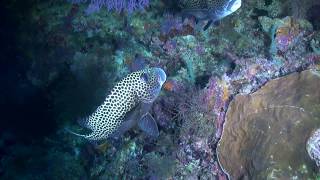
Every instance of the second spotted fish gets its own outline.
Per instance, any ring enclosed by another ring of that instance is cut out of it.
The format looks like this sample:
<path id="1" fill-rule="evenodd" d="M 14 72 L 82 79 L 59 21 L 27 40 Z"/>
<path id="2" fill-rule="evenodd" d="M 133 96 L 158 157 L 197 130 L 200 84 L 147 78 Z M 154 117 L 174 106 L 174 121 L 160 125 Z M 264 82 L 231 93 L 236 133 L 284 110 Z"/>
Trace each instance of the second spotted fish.
<path id="1" fill-rule="evenodd" d="M 81 124 L 92 131 L 88 134 L 80 134 L 70 131 L 72 133 L 90 140 L 100 140 L 105 139 L 111 136 L 117 137 L 132 127 L 137 124 L 146 134 L 155 137 L 159 135 L 157 124 L 148 111 L 150 109 L 153 102 L 159 94 L 162 86 L 166 79 L 166 73 L 160 68 L 149 68 L 131 73 L 115 85 L 110 94 L 106 98 L 103 104 L 98 107 L 95 112 L 84 120 Z"/>
<path id="2" fill-rule="evenodd" d="M 197 21 L 206 20 L 209 22 L 205 25 L 204 30 L 205 30 L 209 27 L 211 23 L 215 22 L 231 14 L 237 10 L 241 7 L 241 0 L 178 0 L 180 6 L 182 10 L 182 14 L 184 17 L 191 16 L 195 17 Z"/>

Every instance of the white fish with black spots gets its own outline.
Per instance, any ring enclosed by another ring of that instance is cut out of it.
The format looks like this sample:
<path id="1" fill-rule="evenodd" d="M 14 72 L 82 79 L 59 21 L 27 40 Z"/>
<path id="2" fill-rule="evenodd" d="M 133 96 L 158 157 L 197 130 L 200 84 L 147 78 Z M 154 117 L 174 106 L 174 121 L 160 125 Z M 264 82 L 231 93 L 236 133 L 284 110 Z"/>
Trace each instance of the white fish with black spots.
<path id="1" fill-rule="evenodd" d="M 184 18 L 185 17 L 191 16 L 195 17 L 197 21 L 208 20 L 208 23 L 205 25 L 204 30 L 205 30 L 209 27 L 211 23 L 215 22 L 233 13 L 238 10 L 241 6 L 242 1 L 240 0 L 179 0 L 179 3 L 178 3 L 182 10 L 182 14 Z"/>
<path id="2" fill-rule="evenodd" d="M 81 124 L 92 131 L 88 134 L 79 134 L 69 130 L 71 133 L 85 138 L 89 140 L 102 140 L 112 136 L 118 136 L 132 127 L 136 124 L 148 135 L 156 137 L 159 133 L 157 124 L 148 111 L 150 109 L 153 102 L 158 96 L 162 86 L 166 79 L 166 73 L 160 68 L 149 68 L 127 74 L 127 76 L 115 85 L 111 92 L 106 98 L 102 105 L 97 108 L 94 113 L 85 119 Z"/>

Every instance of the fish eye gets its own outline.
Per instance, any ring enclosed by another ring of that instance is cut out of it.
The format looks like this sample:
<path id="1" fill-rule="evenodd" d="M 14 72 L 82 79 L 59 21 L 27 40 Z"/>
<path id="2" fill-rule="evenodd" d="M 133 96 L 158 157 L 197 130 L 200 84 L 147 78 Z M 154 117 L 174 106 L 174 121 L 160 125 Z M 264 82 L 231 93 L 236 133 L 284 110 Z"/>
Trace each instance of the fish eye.
<path id="1" fill-rule="evenodd" d="M 145 73 L 143 73 L 140 77 L 140 79 L 146 83 L 149 81 L 149 78 L 147 74 Z"/>

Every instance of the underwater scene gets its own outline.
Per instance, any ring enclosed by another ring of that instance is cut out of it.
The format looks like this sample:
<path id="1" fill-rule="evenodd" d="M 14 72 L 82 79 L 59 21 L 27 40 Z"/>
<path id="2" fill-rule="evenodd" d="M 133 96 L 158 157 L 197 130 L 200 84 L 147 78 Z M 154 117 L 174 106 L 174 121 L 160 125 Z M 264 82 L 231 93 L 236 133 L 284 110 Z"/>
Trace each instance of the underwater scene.
<path id="1" fill-rule="evenodd" d="M 320 0 L 1 0 L 0 49 L 0 179 L 7 180 L 320 180 Z"/>

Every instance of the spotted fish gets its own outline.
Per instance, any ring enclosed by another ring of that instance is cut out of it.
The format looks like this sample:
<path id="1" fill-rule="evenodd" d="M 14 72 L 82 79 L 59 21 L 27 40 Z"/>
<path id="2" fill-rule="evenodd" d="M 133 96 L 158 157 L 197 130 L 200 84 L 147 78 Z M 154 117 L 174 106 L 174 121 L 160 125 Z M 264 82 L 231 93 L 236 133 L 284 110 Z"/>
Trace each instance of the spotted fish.
<path id="1" fill-rule="evenodd" d="M 146 133 L 152 136 L 158 136 L 159 133 L 157 125 L 153 118 L 148 112 L 153 102 L 159 94 L 162 86 L 166 79 L 166 73 L 160 68 L 149 68 L 131 73 L 115 85 L 110 94 L 106 98 L 102 105 L 99 106 L 92 115 L 85 119 L 83 126 L 84 126 L 92 131 L 91 133 L 83 135 L 70 131 L 72 133 L 90 140 L 100 140 L 105 139 L 113 135 L 116 136 L 126 131 L 136 124 Z"/>
<path id="2" fill-rule="evenodd" d="M 195 17 L 197 21 L 205 20 L 209 20 L 207 24 L 205 25 L 204 30 L 205 30 L 209 27 L 211 23 L 215 22 L 231 14 L 237 10 L 241 7 L 241 0 L 179 0 L 179 5 L 181 8 L 183 17 L 191 16 Z"/>

